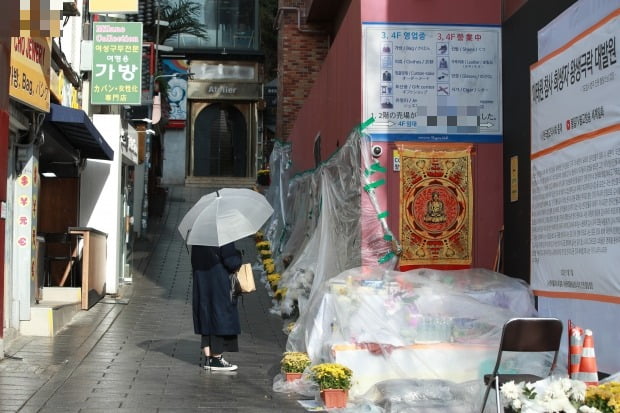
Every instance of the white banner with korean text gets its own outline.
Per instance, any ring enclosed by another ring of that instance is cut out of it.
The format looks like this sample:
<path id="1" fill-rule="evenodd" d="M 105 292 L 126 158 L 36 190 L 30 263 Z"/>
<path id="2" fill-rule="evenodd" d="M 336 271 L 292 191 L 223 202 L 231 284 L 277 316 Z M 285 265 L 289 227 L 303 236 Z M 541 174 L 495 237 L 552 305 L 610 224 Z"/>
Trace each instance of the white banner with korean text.
<path id="1" fill-rule="evenodd" d="M 620 29 L 620 10 L 617 10 L 531 67 L 531 272 L 531 286 L 539 296 L 583 299 L 616 303 L 620 303 L 620 280 L 616 275 L 616 270 L 620 265 L 620 102 L 617 98 L 620 88 L 616 50 L 616 34 Z"/>
<path id="2" fill-rule="evenodd" d="M 531 130 L 532 150 L 534 154 L 580 135 L 615 124 L 620 118 L 620 102 L 617 98 L 620 87 L 620 74 L 616 73 L 618 66 L 616 51 L 616 35 L 620 30 L 620 11 L 616 11 L 531 67 L 531 104 L 532 126 Z"/>

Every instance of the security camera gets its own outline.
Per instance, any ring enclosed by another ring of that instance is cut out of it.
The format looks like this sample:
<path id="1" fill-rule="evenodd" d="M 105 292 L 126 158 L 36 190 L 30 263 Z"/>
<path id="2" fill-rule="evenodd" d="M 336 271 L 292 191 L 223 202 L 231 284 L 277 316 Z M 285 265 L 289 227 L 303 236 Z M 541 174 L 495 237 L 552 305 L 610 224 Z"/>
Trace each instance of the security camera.
<path id="1" fill-rule="evenodd" d="M 379 157 L 381 156 L 383 152 L 383 148 L 379 145 L 373 145 L 371 150 L 372 152 L 373 157 Z"/>

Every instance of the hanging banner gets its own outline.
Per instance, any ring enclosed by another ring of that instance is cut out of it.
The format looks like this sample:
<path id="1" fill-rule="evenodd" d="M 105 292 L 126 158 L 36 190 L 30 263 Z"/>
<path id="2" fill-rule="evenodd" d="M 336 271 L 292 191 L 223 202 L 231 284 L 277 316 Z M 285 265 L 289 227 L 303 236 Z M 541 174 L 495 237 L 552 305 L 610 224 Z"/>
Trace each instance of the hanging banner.
<path id="1" fill-rule="evenodd" d="M 374 141 L 432 141 L 501 142 L 502 127 L 501 120 L 501 32 L 499 27 L 481 26 L 457 26 L 363 23 L 363 120 L 372 117 L 376 120 L 368 129 Z"/>
<path id="2" fill-rule="evenodd" d="M 620 75 L 614 72 L 618 68 L 616 52 L 616 35 L 620 29 L 620 10 L 612 14 L 545 58 L 531 66 L 532 153 L 535 154 L 559 144 L 568 144 L 568 140 L 592 131 L 612 125 L 620 121 L 620 102 L 617 98 L 617 92 L 620 88 Z"/>
<path id="3" fill-rule="evenodd" d="M 446 265 L 471 265 L 472 261 L 473 187 L 472 182 L 470 146 L 456 150 L 430 150 L 400 148 L 400 186 L 400 237 L 402 244 L 402 253 L 399 266 Z"/>
<path id="4" fill-rule="evenodd" d="M 91 104 L 108 104 L 141 105 L 142 49 L 142 23 L 136 22 L 94 22 L 93 27 L 93 55 L 91 93 Z"/>
<path id="5" fill-rule="evenodd" d="M 49 112 L 50 108 L 50 73 L 51 51 L 51 38 L 12 37 L 11 42 L 10 69 L 9 84 L 9 95 L 13 98 L 23 103 L 40 111 Z"/>
<path id="6" fill-rule="evenodd" d="M 620 149 L 620 103 L 617 98 L 617 92 L 620 88 L 616 50 L 616 34 L 620 29 L 620 10 L 617 10 L 572 40 L 531 67 L 532 160 L 531 169 L 531 285 L 537 295 L 620 303 L 620 280 L 616 274 L 620 261 Z"/>

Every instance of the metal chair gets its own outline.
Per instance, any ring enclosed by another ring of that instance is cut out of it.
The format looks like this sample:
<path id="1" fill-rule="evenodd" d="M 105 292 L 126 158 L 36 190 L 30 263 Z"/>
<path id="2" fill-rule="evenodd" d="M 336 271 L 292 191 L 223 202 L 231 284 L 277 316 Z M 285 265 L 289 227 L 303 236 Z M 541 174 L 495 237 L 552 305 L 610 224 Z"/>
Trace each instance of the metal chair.
<path id="1" fill-rule="evenodd" d="M 492 374 L 483 375 L 486 388 L 481 410 L 483 413 L 491 388 L 493 384 L 496 394 L 497 412 L 503 412 L 500 397 L 500 387 L 505 383 L 511 381 L 518 383 L 523 381 L 528 382 L 535 382 L 543 378 L 532 374 L 507 374 L 499 373 L 503 352 L 554 352 L 553 359 L 548 375 L 552 373 L 555 368 L 560 345 L 563 327 L 562 322 L 556 318 L 514 318 L 509 320 L 504 324 L 496 363 Z"/>

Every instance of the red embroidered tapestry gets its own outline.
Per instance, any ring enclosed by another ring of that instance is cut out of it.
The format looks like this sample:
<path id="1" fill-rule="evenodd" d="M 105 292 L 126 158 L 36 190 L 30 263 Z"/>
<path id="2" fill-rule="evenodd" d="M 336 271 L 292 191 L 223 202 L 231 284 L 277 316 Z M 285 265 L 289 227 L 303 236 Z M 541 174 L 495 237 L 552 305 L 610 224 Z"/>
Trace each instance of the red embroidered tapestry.
<path id="1" fill-rule="evenodd" d="M 471 146 L 463 147 L 457 150 L 438 150 L 434 149 L 414 149 L 400 148 L 401 165 L 400 194 L 401 205 L 400 222 L 400 236 L 403 250 L 400 260 L 400 266 L 442 265 L 472 265 L 472 255 L 473 194 L 471 164 Z"/>

